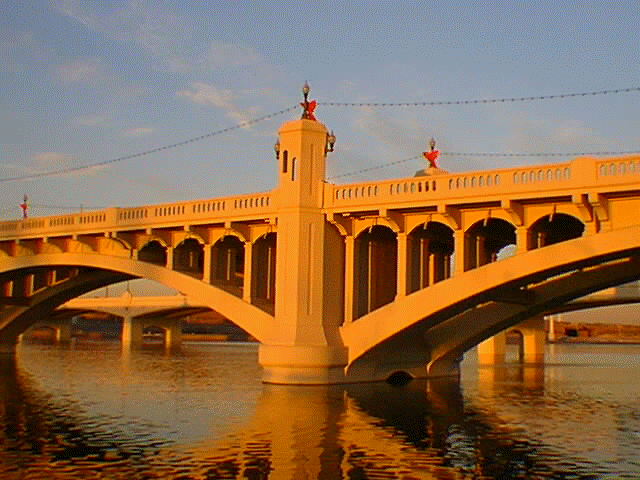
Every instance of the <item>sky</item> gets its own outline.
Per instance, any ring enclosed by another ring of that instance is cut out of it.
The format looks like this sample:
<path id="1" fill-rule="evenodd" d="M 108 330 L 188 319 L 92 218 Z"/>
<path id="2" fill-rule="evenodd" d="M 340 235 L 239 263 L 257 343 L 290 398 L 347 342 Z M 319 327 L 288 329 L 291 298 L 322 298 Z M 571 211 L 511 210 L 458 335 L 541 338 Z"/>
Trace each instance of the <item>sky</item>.
<path id="1" fill-rule="evenodd" d="M 460 156 L 446 153 L 540 153 L 640 151 L 640 91 L 539 101 L 408 107 L 355 107 L 326 105 L 322 102 L 427 102 L 538 96 L 640 87 L 640 3 L 636 1 L 499 2 L 323 1 L 274 2 L 151 0 L 109 1 L 71 0 L 0 1 L 0 220 L 19 219 L 22 196 L 29 195 L 30 216 L 52 215 L 90 209 L 182 201 L 270 190 L 276 186 L 276 163 L 273 146 L 279 124 L 300 117 L 301 86 L 307 81 L 311 87 L 310 98 L 320 102 L 315 115 L 337 136 L 336 149 L 327 159 L 328 181 L 342 183 L 411 176 L 424 165 L 417 158 L 433 136 L 437 141 L 442 169 L 454 172 L 563 161 L 572 158 Z M 269 118 L 178 147 L 123 160 L 117 159 L 241 125 L 264 116 Z M 45 173 L 101 164 L 55 176 Z M 405 161 L 353 175 L 346 174 L 399 161 Z"/>

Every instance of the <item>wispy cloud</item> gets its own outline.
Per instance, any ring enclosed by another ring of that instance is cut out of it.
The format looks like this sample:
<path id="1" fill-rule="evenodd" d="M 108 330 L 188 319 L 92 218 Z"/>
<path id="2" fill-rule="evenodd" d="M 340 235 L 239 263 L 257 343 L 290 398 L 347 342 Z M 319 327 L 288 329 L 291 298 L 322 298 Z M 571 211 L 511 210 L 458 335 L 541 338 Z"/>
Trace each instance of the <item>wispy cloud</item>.
<path id="1" fill-rule="evenodd" d="M 231 90 L 217 87 L 209 84 L 197 82 L 192 84 L 191 89 L 182 90 L 177 92 L 178 98 L 183 98 L 197 104 L 214 106 L 223 109 L 228 117 L 239 123 L 245 122 L 257 116 L 259 112 L 258 107 L 240 108 L 235 104 L 245 96 L 241 93 L 235 93 Z"/>
<path id="2" fill-rule="evenodd" d="M 101 115 L 89 115 L 77 117 L 73 118 L 71 122 L 73 125 L 84 126 L 96 126 L 103 125 L 110 120 L 111 116 L 107 114 Z"/>
<path id="3" fill-rule="evenodd" d="M 127 137 L 138 137 L 150 135 L 153 133 L 154 129 L 153 127 L 135 127 L 127 129 L 122 132 L 122 136 Z"/>
<path id="4" fill-rule="evenodd" d="M 117 75 L 111 72 L 101 59 L 95 58 L 86 58 L 76 59 L 54 67 L 54 78 L 60 83 L 72 85 L 85 85 L 113 95 L 119 98 L 133 98 L 146 94 L 147 90 L 145 87 L 127 82 Z"/>
<path id="5" fill-rule="evenodd" d="M 115 41 L 132 44 L 147 52 L 153 60 L 153 66 L 156 70 L 182 74 L 207 72 L 225 70 L 233 70 L 236 75 L 254 83 L 268 81 L 280 75 L 280 70 L 269 63 L 264 55 L 251 46 L 240 43 L 212 41 L 202 41 L 199 36 L 194 35 L 194 19 L 177 15 L 171 11 L 142 0 L 131 0 L 126 3 L 111 4 L 112 7 L 99 10 L 90 3 L 78 0 L 54 0 L 54 6 L 60 13 L 94 31 L 98 32 Z"/>

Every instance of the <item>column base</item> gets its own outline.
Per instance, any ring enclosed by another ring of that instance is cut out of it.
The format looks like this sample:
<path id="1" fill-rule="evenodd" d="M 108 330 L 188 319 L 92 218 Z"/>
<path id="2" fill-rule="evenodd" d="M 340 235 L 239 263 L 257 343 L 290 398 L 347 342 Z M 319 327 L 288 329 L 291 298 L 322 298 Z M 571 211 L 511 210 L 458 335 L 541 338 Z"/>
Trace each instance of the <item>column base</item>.
<path id="1" fill-rule="evenodd" d="M 272 384 L 307 385 L 325 385 L 346 383 L 345 376 L 345 369 L 348 360 L 347 349 L 343 347 L 313 346 L 294 346 L 266 345 L 262 344 L 259 349 L 259 363 L 263 368 L 263 383 Z"/>

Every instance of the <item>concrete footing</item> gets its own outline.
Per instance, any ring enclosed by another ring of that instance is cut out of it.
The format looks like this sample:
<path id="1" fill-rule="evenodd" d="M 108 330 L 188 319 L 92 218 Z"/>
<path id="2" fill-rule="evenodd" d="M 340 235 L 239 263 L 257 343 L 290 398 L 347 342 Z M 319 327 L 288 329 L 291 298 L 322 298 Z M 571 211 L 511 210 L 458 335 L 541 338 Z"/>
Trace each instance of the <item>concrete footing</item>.
<path id="1" fill-rule="evenodd" d="M 324 385 L 345 383 L 345 369 L 348 359 L 346 347 L 310 346 L 294 346 L 268 345 L 262 344 L 259 349 L 259 363 L 263 368 L 263 382 L 270 384 L 315 385 Z"/>

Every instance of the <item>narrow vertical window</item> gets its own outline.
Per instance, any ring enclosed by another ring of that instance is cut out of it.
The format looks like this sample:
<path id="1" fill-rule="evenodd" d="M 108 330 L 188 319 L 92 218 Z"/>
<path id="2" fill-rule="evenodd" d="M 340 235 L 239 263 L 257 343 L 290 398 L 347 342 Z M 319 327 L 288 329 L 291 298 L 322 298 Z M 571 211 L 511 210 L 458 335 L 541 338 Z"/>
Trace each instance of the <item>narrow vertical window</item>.
<path id="1" fill-rule="evenodd" d="M 297 172 L 296 173 L 297 165 L 296 158 L 294 157 L 291 162 L 291 181 L 296 180 Z"/>
<path id="2" fill-rule="evenodd" d="M 288 152 L 286 149 L 282 154 L 282 173 L 287 173 L 288 165 Z"/>

